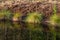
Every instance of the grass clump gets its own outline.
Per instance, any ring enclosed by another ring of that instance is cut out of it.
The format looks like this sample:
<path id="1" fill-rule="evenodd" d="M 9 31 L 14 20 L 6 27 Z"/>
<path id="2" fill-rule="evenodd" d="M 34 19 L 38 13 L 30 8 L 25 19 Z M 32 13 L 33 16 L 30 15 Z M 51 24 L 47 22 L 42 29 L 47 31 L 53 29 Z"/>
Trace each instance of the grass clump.
<path id="1" fill-rule="evenodd" d="M 34 13 L 29 13 L 26 18 L 25 21 L 25 22 L 32 23 L 40 23 L 42 19 L 42 14 L 36 13 L 38 12 L 32 12 Z"/>
<path id="2" fill-rule="evenodd" d="M 17 12 L 13 14 L 13 21 L 17 21 L 20 20 L 22 15 L 20 14 L 22 13 Z"/>
<path id="3" fill-rule="evenodd" d="M 50 19 L 50 23 L 53 25 L 60 25 L 60 17 L 55 14 L 53 15 L 52 15 Z"/>
<path id="4" fill-rule="evenodd" d="M 50 24 L 55 26 L 56 25 L 60 25 L 60 18 L 57 13 L 56 6 L 57 5 L 54 5 L 53 10 L 53 14 L 50 18 Z"/>
<path id="5" fill-rule="evenodd" d="M 1 10 L 0 13 L 0 18 L 11 19 L 12 13 L 8 10 Z"/>

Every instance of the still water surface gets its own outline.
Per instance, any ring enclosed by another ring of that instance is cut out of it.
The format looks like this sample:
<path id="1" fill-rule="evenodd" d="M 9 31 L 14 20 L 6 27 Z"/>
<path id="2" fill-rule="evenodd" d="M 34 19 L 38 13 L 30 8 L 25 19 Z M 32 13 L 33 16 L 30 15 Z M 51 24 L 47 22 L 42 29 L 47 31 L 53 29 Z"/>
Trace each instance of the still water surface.
<path id="1" fill-rule="evenodd" d="M 49 31 L 47 33 L 45 29 L 44 31 L 43 25 L 42 27 L 41 24 L 33 24 L 29 23 L 17 22 L 5 21 L 0 21 L 0 40 L 53 40 L 58 39 L 59 40 L 60 38 L 60 36 L 57 37 L 56 36 L 54 33 L 56 32 L 52 31 L 54 32 L 50 31 L 52 32 Z M 59 35 L 60 35 L 60 33 L 58 33 Z"/>

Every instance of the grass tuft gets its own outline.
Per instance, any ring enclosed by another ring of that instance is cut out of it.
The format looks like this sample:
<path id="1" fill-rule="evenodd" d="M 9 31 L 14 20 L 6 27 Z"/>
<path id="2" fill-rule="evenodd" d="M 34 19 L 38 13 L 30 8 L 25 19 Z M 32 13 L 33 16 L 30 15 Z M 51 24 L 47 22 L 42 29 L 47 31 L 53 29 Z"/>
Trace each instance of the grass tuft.
<path id="1" fill-rule="evenodd" d="M 11 19 L 12 15 L 12 13 L 8 10 L 1 10 L 0 13 L 0 18 L 2 18 L 3 20 L 3 18 L 7 19 Z"/>
<path id="2" fill-rule="evenodd" d="M 25 22 L 32 23 L 40 23 L 42 19 L 42 14 L 36 13 L 38 12 L 32 12 L 34 13 L 29 13 L 26 18 L 25 21 Z"/>

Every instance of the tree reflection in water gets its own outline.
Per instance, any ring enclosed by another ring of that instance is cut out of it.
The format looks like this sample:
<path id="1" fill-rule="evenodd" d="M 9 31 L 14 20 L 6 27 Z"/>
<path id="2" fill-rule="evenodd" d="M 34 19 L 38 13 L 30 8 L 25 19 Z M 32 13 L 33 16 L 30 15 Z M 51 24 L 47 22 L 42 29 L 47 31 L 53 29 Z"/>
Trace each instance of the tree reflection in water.
<path id="1" fill-rule="evenodd" d="M 46 32 L 42 29 L 44 29 L 41 24 L 33 24 L 29 23 L 17 22 L 5 21 L 0 21 L 0 40 L 53 40 L 58 39 L 59 40 L 60 38 L 60 30 L 59 33 L 56 29 L 56 31 L 54 30 L 48 31 L 50 32 Z M 56 35 L 56 37 L 54 33 L 58 34 Z"/>

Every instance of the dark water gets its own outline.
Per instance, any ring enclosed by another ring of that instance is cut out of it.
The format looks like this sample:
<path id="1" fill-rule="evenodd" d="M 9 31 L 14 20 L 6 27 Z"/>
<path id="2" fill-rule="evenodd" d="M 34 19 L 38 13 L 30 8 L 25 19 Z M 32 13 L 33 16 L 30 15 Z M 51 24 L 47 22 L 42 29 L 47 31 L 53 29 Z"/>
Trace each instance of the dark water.
<path id="1" fill-rule="evenodd" d="M 41 25 L 41 24 L 31 24 L 31 23 L 23 23 L 23 22 L 0 21 L 0 40 L 60 40 L 60 28 L 58 28 L 58 30 L 55 29 L 52 29 L 51 28 L 49 29 L 49 28 L 46 28 Z M 51 30 L 50 29 L 51 29 Z"/>

